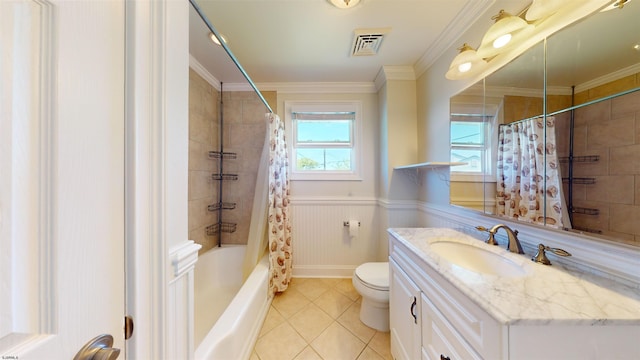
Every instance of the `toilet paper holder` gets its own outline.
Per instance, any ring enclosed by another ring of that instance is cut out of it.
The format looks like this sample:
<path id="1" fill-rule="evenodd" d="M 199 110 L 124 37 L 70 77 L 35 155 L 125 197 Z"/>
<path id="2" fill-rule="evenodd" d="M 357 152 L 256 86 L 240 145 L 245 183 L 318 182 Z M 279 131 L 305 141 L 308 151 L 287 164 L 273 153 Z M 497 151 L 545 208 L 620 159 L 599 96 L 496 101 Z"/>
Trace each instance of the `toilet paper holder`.
<path id="1" fill-rule="evenodd" d="M 343 225 L 344 227 L 348 227 L 350 226 L 350 222 L 348 221 L 343 221 Z M 360 226 L 360 221 L 357 222 L 358 226 Z"/>

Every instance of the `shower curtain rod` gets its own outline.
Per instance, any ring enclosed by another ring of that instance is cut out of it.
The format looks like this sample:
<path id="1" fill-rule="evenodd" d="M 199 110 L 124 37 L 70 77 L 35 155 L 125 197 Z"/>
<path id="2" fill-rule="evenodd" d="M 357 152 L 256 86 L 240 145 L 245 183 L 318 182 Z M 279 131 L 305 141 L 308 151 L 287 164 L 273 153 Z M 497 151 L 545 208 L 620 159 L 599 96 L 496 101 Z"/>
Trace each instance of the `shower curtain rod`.
<path id="1" fill-rule="evenodd" d="M 228 47 L 224 41 L 220 41 L 220 44 L 243 75 L 250 85 L 255 91 L 265 106 L 266 106 L 270 113 L 274 113 L 272 109 L 268 103 L 249 76 Z M 223 39 L 220 35 L 210 22 L 196 3 L 196 0 L 189 0 L 189 1 L 198 14 L 205 23 L 209 29 L 218 39 Z"/>

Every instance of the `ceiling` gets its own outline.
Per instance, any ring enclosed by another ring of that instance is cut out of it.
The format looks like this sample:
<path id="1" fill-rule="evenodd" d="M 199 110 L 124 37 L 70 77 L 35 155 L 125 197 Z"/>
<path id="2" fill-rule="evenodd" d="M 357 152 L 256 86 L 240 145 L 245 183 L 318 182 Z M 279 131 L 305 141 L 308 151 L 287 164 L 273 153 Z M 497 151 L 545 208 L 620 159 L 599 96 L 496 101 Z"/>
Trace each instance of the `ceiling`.
<path id="1" fill-rule="evenodd" d="M 197 5 L 207 17 L 216 30 L 228 39 L 228 47 L 255 83 L 364 82 L 373 82 L 383 66 L 412 66 L 418 75 L 449 48 L 479 17 L 491 17 L 484 12 L 496 3 L 504 3 L 507 10 L 522 10 L 530 2 L 526 0 L 363 0 L 353 9 L 338 9 L 325 0 L 196 0 Z M 208 31 L 198 19 L 196 12 L 192 11 L 192 26 L 190 38 L 190 53 L 219 81 L 232 83 L 240 81 L 238 77 L 239 73 L 232 64 L 221 65 L 222 57 L 206 37 Z M 388 28 L 392 28 L 384 38 L 377 54 L 372 56 L 351 56 L 355 29 Z"/>

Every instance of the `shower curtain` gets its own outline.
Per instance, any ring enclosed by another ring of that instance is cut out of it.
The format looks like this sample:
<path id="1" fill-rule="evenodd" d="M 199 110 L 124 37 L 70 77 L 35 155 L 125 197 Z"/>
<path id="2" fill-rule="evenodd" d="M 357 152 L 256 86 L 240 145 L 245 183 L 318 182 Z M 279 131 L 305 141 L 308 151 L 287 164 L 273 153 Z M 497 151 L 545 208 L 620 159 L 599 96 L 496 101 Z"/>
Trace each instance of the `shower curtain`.
<path id="1" fill-rule="evenodd" d="M 291 223 L 289 216 L 289 192 L 288 167 L 288 160 L 284 124 L 278 115 L 270 113 L 267 116 L 269 124 L 269 184 L 268 225 L 270 272 L 269 289 L 271 294 L 286 290 L 291 279 L 292 269 Z"/>
<path id="2" fill-rule="evenodd" d="M 544 118 L 536 118 L 499 126 L 497 173 L 497 215 L 520 221 L 541 224 L 554 227 L 563 227 L 563 208 L 561 182 L 555 137 L 555 117 L 546 117 L 546 128 Z M 546 165 L 546 179 L 544 174 Z"/>

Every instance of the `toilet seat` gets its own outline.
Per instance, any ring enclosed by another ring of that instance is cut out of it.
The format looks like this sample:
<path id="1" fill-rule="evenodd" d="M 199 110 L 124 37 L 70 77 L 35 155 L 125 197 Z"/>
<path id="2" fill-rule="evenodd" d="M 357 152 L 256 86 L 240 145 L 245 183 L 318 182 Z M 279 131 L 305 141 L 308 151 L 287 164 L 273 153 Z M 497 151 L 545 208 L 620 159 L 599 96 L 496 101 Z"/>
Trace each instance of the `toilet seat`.
<path id="1" fill-rule="evenodd" d="M 365 286 L 372 289 L 380 291 L 389 291 L 389 262 L 369 262 L 371 263 L 366 263 L 359 266 L 355 269 L 355 274 L 359 281 Z"/>

